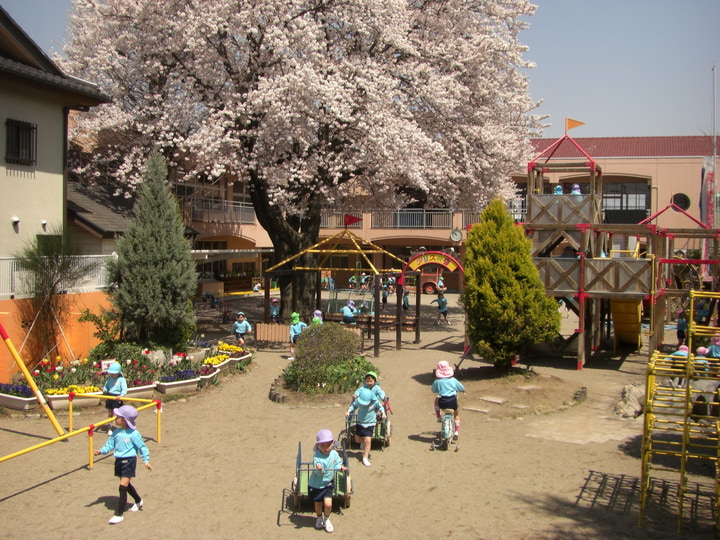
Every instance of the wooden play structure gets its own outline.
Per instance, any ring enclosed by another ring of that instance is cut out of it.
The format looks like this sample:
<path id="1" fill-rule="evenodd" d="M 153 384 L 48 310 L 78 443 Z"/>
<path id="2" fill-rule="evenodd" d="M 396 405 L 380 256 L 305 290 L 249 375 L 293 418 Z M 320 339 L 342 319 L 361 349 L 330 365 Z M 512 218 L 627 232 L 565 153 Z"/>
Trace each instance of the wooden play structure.
<path id="1" fill-rule="evenodd" d="M 547 293 L 561 300 L 578 315 L 578 328 L 564 343 L 565 348 L 574 341 L 577 345 L 577 368 L 581 369 L 604 339 L 612 336 L 614 344 L 627 343 L 640 350 L 642 343 L 643 301 L 649 308 L 648 339 L 650 352 L 663 346 L 664 323 L 674 317 L 671 308 L 688 297 L 689 290 L 703 286 L 702 280 L 677 279 L 678 269 L 708 265 L 718 259 L 718 230 L 710 229 L 672 204 L 638 224 L 608 224 L 603 222 L 602 201 L 603 180 L 601 167 L 574 141 L 565 135 L 528 163 L 526 235 L 532 240 L 532 253 Z M 554 194 L 545 175 L 549 173 L 578 173 L 574 178 L 587 177 L 586 192 L 570 194 Z M 654 223 L 661 214 L 670 208 L 685 214 L 692 223 L 692 228 L 664 229 Z M 585 159 L 574 162 L 551 162 L 553 154 L 563 141 L 574 145 Z M 676 255 L 690 242 L 708 245 L 708 259 L 690 259 Z M 712 265 L 713 276 L 709 276 L 710 287 L 717 282 L 717 265 Z"/>
<path id="2" fill-rule="evenodd" d="M 365 272 L 373 277 L 372 300 L 370 304 L 373 308 L 366 323 L 368 331 L 374 335 L 374 356 L 378 357 L 380 353 L 380 333 L 383 328 L 393 327 L 396 331 L 396 350 L 402 350 L 403 315 L 401 305 L 402 290 L 398 287 L 395 316 L 382 319 L 379 313 L 375 313 L 375 306 L 380 306 L 382 280 L 390 276 L 397 280 L 402 276 L 401 269 L 407 264 L 404 260 L 345 228 L 340 232 L 290 257 L 267 269 L 264 274 L 265 282 L 265 323 L 269 323 L 270 281 L 283 273 L 294 274 L 298 272 L 315 272 L 317 276 L 317 289 L 316 306 L 320 309 L 321 295 L 321 273 L 339 271 Z M 333 255 L 350 255 L 357 259 L 358 265 L 353 268 L 332 267 L 329 264 Z M 318 264 L 314 266 L 303 266 L 293 265 L 290 270 L 279 270 L 306 254 L 314 254 L 318 259 Z M 398 268 L 378 268 L 373 261 L 376 255 L 383 254 L 398 263 Z M 419 341 L 419 325 L 416 324 L 416 340 Z M 292 306 L 293 312 L 296 306 Z"/>

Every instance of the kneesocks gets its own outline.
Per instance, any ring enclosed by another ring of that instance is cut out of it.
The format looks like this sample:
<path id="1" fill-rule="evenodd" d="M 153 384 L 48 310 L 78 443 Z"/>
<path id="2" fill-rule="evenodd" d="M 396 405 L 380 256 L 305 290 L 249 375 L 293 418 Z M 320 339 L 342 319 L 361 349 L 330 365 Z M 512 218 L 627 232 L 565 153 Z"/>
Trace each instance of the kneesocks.
<path id="1" fill-rule="evenodd" d="M 135 489 L 133 484 L 129 484 L 127 487 L 127 491 L 133 498 L 136 503 L 140 502 L 141 498 Z"/>
<path id="2" fill-rule="evenodd" d="M 127 498 L 128 486 L 119 485 L 119 496 L 118 507 L 116 511 L 115 515 L 122 516 L 125 510 L 127 503 Z"/>

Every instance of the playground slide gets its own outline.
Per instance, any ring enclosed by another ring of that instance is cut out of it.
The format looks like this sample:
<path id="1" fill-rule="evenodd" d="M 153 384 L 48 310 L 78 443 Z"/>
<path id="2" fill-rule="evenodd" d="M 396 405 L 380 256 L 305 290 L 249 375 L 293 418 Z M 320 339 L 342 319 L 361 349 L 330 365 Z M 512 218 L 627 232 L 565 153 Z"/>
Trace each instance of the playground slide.
<path id="1" fill-rule="evenodd" d="M 642 314 L 642 300 L 625 300 L 611 299 L 611 314 L 613 323 L 614 335 L 614 343 L 625 343 L 637 346 L 638 351 L 642 346 L 641 322 Z"/>

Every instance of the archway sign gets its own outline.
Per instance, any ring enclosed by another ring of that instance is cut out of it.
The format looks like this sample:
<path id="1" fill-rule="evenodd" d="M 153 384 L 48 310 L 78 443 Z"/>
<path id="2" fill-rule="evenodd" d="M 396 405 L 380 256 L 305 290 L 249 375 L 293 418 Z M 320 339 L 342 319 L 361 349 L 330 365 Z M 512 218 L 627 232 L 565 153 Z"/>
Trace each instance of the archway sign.
<path id="1" fill-rule="evenodd" d="M 416 271 L 422 267 L 427 265 L 434 264 L 442 266 L 449 271 L 453 272 L 458 269 L 464 273 L 464 270 L 460 262 L 452 256 L 446 253 L 437 251 L 426 251 L 413 256 L 408 262 L 403 269 L 403 275 L 409 271 Z"/>

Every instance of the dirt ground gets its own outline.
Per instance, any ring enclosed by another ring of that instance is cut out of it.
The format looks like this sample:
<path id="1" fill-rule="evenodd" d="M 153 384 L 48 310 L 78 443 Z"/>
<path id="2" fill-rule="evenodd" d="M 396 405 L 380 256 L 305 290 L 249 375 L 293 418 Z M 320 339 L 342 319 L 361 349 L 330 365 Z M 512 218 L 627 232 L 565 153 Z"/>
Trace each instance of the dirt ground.
<path id="1" fill-rule="evenodd" d="M 462 425 L 458 451 L 430 451 L 436 428 L 430 390 L 434 365 L 442 358 L 456 365 L 462 353 L 462 310 L 450 294 L 450 326 L 436 326 L 430 297 L 423 297 L 421 342 L 413 345 L 414 334 L 406 333 L 402 351 L 395 350 L 394 332 L 385 334 L 379 358 L 368 357 L 380 368 L 381 384 L 392 400 L 393 443 L 386 449 L 373 449 L 370 468 L 362 466 L 359 451 L 349 453 L 354 491 L 350 507 L 333 513 L 334 537 L 513 539 L 648 538 L 706 538 L 714 537 L 709 495 L 698 497 L 683 525 L 682 536 L 675 533 L 677 510 L 670 495 L 677 486 L 677 468 L 652 473 L 663 478 L 665 491 L 651 493 L 645 527 L 638 528 L 640 495 L 642 418 L 622 419 L 612 413 L 625 384 L 643 382 L 646 356 L 626 353 L 597 359 L 578 372 L 573 358 L 534 357 L 526 360 L 538 376 L 498 378 L 491 366 L 470 359 L 463 362 L 459 375 L 468 392 L 460 399 Z M 308 507 L 294 513 L 290 489 L 299 442 L 305 459 L 309 459 L 316 430 L 329 427 L 336 435 L 343 429 L 348 394 L 312 401 L 270 402 L 269 386 L 288 363 L 286 348 L 259 350 L 249 372 L 224 378 L 219 386 L 163 404 L 161 443 L 157 443 L 156 416 L 144 410 L 137 424 L 151 451 L 152 473 L 140 467 L 135 484 L 146 504 L 141 512 L 127 514 L 123 524 L 108 526 L 118 496 L 112 456 L 101 457 L 89 471 L 87 436 L 82 436 L 0 463 L 0 538 L 63 538 L 90 537 L 119 538 L 307 538 L 328 534 L 314 529 L 314 515 Z M 0 457 L 52 438 L 55 433 L 46 417 L 0 413 Z M 228 336 L 230 324 L 221 324 L 218 314 L 203 307 L 199 318 L 206 339 Z M 251 323 L 260 319 L 260 298 L 249 296 L 233 300 L 233 306 L 248 312 Z M 104 409 L 85 410 L 73 419 L 76 427 L 104 418 Z M 712 469 L 698 466 L 696 480 L 711 487 Z M 587 398 L 577 403 L 573 398 L 580 388 L 587 387 Z M 564 319 L 564 332 L 572 332 L 575 320 Z M 59 415 L 60 424 L 67 426 L 67 415 Z M 96 448 L 104 442 L 104 435 L 97 435 Z"/>

